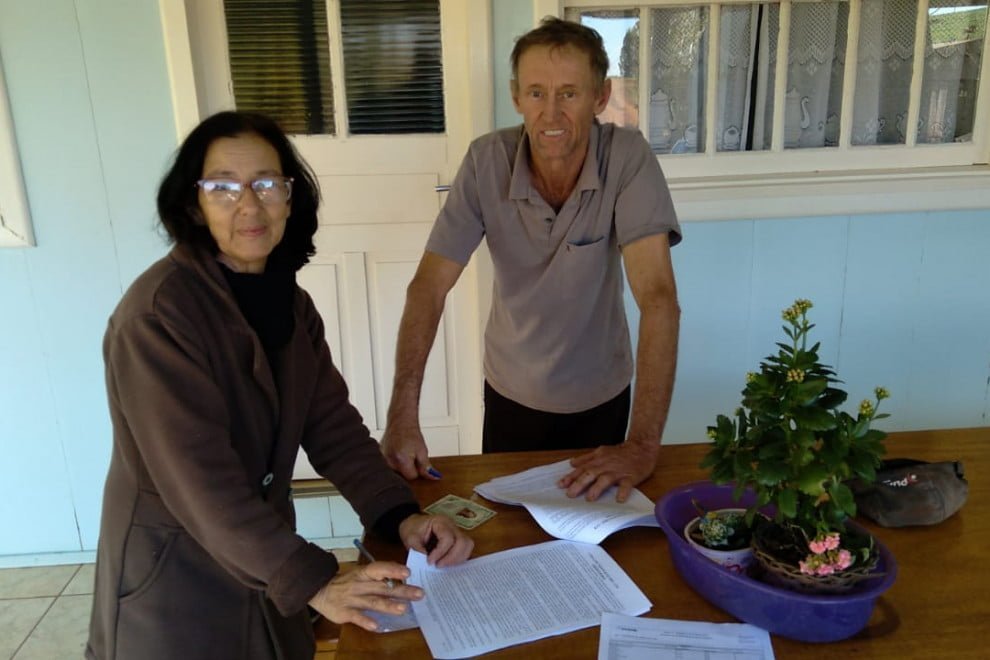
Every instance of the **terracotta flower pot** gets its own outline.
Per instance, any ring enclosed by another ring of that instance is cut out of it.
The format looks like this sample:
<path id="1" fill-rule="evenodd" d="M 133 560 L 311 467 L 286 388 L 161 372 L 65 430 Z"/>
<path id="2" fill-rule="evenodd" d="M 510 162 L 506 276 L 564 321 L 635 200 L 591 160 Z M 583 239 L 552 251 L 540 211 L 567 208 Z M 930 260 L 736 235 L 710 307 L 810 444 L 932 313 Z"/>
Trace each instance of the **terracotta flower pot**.
<path id="1" fill-rule="evenodd" d="M 698 514 L 691 500 L 695 499 L 708 510 L 748 505 L 755 501 L 749 492 L 738 502 L 732 499 L 732 485 L 718 486 L 706 481 L 687 484 L 669 491 L 656 504 L 655 515 L 667 538 L 672 561 L 684 580 L 705 599 L 740 620 L 757 626 L 777 635 L 806 642 L 828 642 L 848 638 L 863 629 L 868 622 L 877 598 L 893 584 L 897 571 L 896 561 L 887 548 L 875 538 L 880 558 L 876 569 L 881 573 L 877 577 L 862 581 L 847 593 L 839 595 L 823 595 L 800 593 L 761 582 L 746 575 L 725 570 L 698 553 L 682 534 L 685 525 Z"/>

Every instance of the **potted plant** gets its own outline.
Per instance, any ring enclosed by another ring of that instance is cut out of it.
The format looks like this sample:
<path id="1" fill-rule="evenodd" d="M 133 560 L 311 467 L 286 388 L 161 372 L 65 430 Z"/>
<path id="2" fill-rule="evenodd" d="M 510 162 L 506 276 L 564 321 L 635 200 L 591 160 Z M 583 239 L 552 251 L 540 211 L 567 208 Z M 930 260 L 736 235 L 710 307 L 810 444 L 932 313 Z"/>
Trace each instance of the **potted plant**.
<path id="1" fill-rule="evenodd" d="M 684 537 L 703 555 L 729 570 L 738 573 L 743 573 L 753 563 L 753 553 L 751 547 L 751 527 L 746 521 L 746 508 L 724 508 L 707 510 L 695 499 L 693 504 L 699 515 L 688 522 L 684 529 Z"/>
<path id="2" fill-rule="evenodd" d="M 759 372 L 748 373 L 741 403 L 733 419 L 721 414 L 707 432 L 714 444 L 702 463 L 715 484 L 733 484 L 735 499 L 749 489 L 756 497 L 746 512 L 747 523 L 753 524 L 753 554 L 765 570 L 767 579 L 797 590 L 819 593 L 848 591 L 857 581 L 869 578 L 875 571 L 879 553 L 871 535 L 848 524 L 848 519 L 857 512 L 853 494 L 845 482 L 854 477 L 871 483 L 884 451 L 885 432 L 870 428 L 873 421 L 889 416 L 878 412 L 879 403 L 889 395 L 883 387 L 876 387 L 873 400 L 863 400 L 855 417 L 838 409 L 847 397 L 831 368 L 819 362 L 819 343 L 809 346 L 809 332 L 814 326 L 806 316 L 813 303 L 800 299 L 783 311 L 784 331 L 790 341 L 778 343 L 779 351 L 761 362 Z M 755 515 L 763 506 L 772 508 L 772 518 L 760 520 Z"/>
<path id="3" fill-rule="evenodd" d="M 876 411 L 888 392 L 877 387 L 874 399 L 862 402 L 855 417 L 838 410 L 846 398 L 832 369 L 819 363 L 818 344 L 808 347 L 810 301 L 798 300 L 783 312 L 788 343 L 778 343 L 779 351 L 762 361 L 759 372 L 748 374 L 741 405 L 732 418 L 720 415 L 707 432 L 713 443 L 701 466 L 710 469 L 711 480 L 693 482 L 670 489 L 655 505 L 656 518 L 667 539 L 672 562 L 685 581 L 704 598 L 739 619 L 785 637 L 808 642 L 827 642 L 848 638 L 866 627 L 878 598 L 894 583 L 898 567 L 888 549 L 848 519 L 855 513 L 855 501 L 844 481 L 853 476 L 873 482 L 886 434 L 870 428 L 872 422 L 887 416 Z M 727 571 L 703 557 L 681 532 L 697 514 L 696 502 L 708 510 L 742 506 L 753 533 L 754 566 L 744 574 Z"/>

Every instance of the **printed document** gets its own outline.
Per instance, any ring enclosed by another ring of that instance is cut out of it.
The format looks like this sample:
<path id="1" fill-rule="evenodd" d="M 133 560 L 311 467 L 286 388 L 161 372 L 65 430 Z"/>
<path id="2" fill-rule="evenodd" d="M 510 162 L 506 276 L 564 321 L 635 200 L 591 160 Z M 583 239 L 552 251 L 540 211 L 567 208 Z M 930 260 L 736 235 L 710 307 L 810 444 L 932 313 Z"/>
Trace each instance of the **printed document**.
<path id="1" fill-rule="evenodd" d="M 640 618 L 611 613 L 602 615 L 598 660 L 670 660 L 686 658 L 705 658 L 709 660 L 773 660 L 774 656 L 768 632 L 752 625 L 739 623 L 716 623 Z"/>
<path id="2" fill-rule="evenodd" d="M 424 600 L 412 602 L 413 610 L 434 658 L 463 658 L 600 624 L 603 612 L 637 615 L 649 610 L 652 604 L 601 546 L 562 541 L 553 541 L 483 556 L 455 566 L 439 569 L 428 565 L 425 555 L 411 550 L 406 561 L 411 573 L 408 583 L 423 587 L 426 593 Z"/>
<path id="3" fill-rule="evenodd" d="M 536 467 L 516 474 L 496 478 L 476 486 L 474 490 L 487 499 L 506 504 L 524 506 L 546 532 L 557 538 L 587 543 L 598 544 L 613 532 L 632 526 L 658 526 L 654 513 L 654 504 L 639 489 L 634 489 L 625 503 L 615 502 L 617 486 L 610 487 L 595 502 L 587 502 L 583 496 L 568 498 L 565 490 L 557 486 L 557 481 L 572 470 L 568 459 L 557 463 Z"/>

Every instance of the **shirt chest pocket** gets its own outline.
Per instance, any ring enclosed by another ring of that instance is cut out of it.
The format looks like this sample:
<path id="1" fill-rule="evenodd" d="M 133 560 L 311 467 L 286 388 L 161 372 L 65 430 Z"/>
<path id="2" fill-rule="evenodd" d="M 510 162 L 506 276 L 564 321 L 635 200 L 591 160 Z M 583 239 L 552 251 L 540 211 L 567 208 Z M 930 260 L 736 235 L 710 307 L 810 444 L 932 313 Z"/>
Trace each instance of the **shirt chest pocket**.
<path id="1" fill-rule="evenodd" d="M 607 274 L 609 259 L 609 240 L 605 235 L 588 242 L 577 242 L 565 241 L 554 261 L 555 283 L 560 297 L 569 300 L 593 300 L 599 296 Z"/>

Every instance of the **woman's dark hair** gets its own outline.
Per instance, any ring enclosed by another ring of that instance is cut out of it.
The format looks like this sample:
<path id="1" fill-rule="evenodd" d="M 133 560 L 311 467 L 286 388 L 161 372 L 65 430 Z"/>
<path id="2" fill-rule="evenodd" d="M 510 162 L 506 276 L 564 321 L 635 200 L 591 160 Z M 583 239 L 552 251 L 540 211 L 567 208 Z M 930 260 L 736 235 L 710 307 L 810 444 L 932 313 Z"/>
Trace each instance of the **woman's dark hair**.
<path id="1" fill-rule="evenodd" d="M 593 75 L 595 90 L 600 90 L 606 78 L 609 66 L 609 60 L 601 35 L 593 29 L 575 22 L 563 20 L 552 16 L 548 16 L 543 19 L 538 27 L 524 34 L 517 39 L 510 56 L 513 86 L 517 84 L 519 59 L 527 49 L 537 46 L 548 46 L 552 49 L 559 49 L 567 46 L 571 46 L 588 55 Z"/>
<path id="2" fill-rule="evenodd" d="M 283 175 L 293 178 L 290 214 L 287 220 L 284 236 L 268 258 L 269 266 L 299 270 L 315 252 L 313 240 L 318 224 L 319 190 L 316 177 L 275 121 L 263 115 L 245 112 L 225 111 L 213 115 L 204 120 L 188 135 L 179 148 L 172 165 L 160 184 L 157 199 L 159 218 L 173 243 L 201 246 L 215 253 L 219 250 L 199 209 L 197 180 L 201 179 L 206 153 L 214 140 L 248 134 L 257 135 L 271 145 L 278 154 Z"/>

